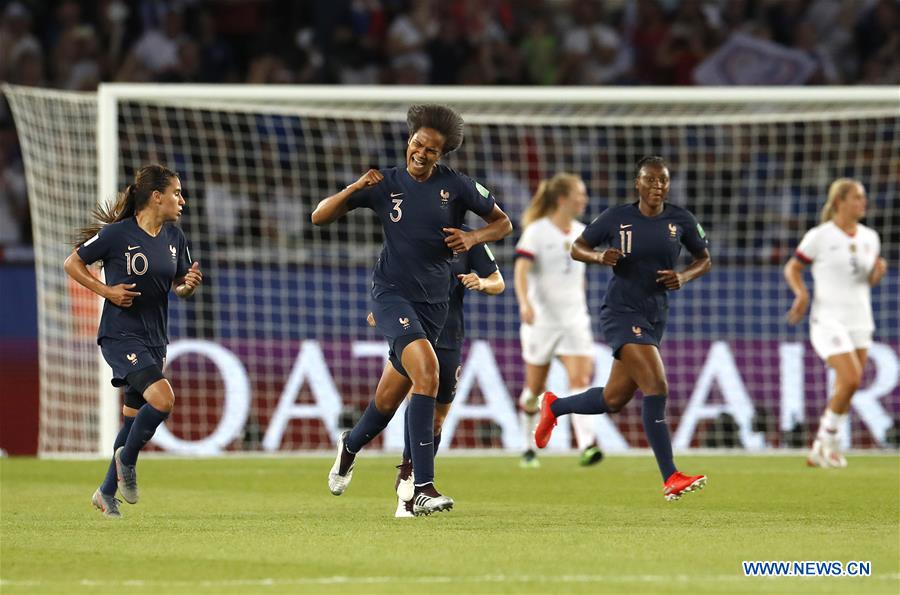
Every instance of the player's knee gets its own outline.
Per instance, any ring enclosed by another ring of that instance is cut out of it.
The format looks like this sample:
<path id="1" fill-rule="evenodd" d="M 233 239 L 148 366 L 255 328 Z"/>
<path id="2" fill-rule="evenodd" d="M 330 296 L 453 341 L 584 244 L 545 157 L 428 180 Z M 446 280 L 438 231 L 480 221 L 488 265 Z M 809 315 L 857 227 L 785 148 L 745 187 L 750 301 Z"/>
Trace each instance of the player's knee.
<path id="1" fill-rule="evenodd" d="M 850 395 L 851 395 L 857 391 L 861 385 L 862 381 L 862 375 L 861 371 L 855 370 L 854 371 L 844 374 L 840 377 L 838 383 L 842 389 Z"/>
<path id="2" fill-rule="evenodd" d="M 626 403 L 627 405 L 628 400 L 624 398 L 613 397 L 609 397 L 604 394 L 604 399 L 607 405 L 607 409 L 609 413 L 616 413 L 622 410 Z"/>
<path id="3" fill-rule="evenodd" d="M 439 372 L 436 365 L 426 364 L 418 370 L 410 375 L 413 382 L 413 393 L 422 394 L 430 396 L 436 396 L 439 388 Z"/>
<path id="4" fill-rule="evenodd" d="M 147 402 L 156 409 L 163 412 L 170 412 L 174 408 L 175 396 L 170 384 L 167 381 L 163 380 L 155 383 L 144 392 L 144 397 Z"/>
<path id="5" fill-rule="evenodd" d="M 644 395 L 668 395 L 668 384 L 666 378 L 661 378 L 659 379 L 655 379 L 645 384 L 641 389 Z"/>
<path id="6" fill-rule="evenodd" d="M 527 412 L 533 412 L 537 410 L 538 406 L 538 396 L 527 387 L 524 387 L 519 398 L 519 404 L 522 409 Z"/>

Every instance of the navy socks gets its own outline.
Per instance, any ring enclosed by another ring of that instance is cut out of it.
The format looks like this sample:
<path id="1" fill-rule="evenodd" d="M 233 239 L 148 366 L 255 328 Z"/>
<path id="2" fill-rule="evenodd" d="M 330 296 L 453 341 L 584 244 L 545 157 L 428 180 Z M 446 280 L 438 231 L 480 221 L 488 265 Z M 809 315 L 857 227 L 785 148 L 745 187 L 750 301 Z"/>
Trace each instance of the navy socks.
<path id="1" fill-rule="evenodd" d="M 363 415 L 351 431 L 345 443 L 345 448 L 352 454 L 356 454 L 367 444 L 380 434 L 387 426 L 393 416 L 393 412 L 387 415 L 380 412 L 375 405 L 374 399 L 369 404 Z"/>
<path id="2" fill-rule="evenodd" d="M 416 485 L 420 486 L 434 482 L 434 461 L 435 451 L 434 418 L 436 399 L 425 395 L 413 394 L 410 399 L 408 409 L 408 421 L 407 425 L 409 434 L 411 459 L 413 464 Z"/>
<path id="3" fill-rule="evenodd" d="M 147 442 L 151 439 L 159 425 L 168 418 L 170 412 L 163 412 L 156 409 L 147 402 L 140 408 L 126 439 L 122 453 L 120 458 L 123 464 L 131 466 L 136 464 L 138 454 Z"/>
<path id="4" fill-rule="evenodd" d="M 608 412 L 608 407 L 603 396 L 603 387 L 596 387 L 588 390 L 582 393 L 565 398 L 558 398 L 551 406 L 551 410 L 557 417 L 563 415 L 574 413 L 579 414 L 602 414 Z"/>
<path id="5" fill-rule="evenodd" d="M 402 456 L 402 462 L 411 461 L 411 452 L 410 445 L 411 443 L 409 435 L 409 408 L 407 407 L 404 420 L 404 448 Z M 436 434 L 434 437 L 434 452 L 436 457 L 438 451 L 441 439 L 441 434 Z"/>
<path id="6" fill-rule="evenodd" d="M 667 395 L 643 396 L 642 417 L 645 433 L 656 458 L 664 483 L 676 470 L 674 463 L 670 436 L 665 416 Z"/>
<path id="7" fill-rule="evenodd" d="M 110 496 L 115 496 L 117 489 L 117 473 L 114 456 L 108 468 L 108 470 L 104 480 L 100 487 L 100 491 L 104 494 Z M 120 447 L 124 445 L 136 417 L 123 416 L 123 425 L 118 434 L 114 442 L 113 453 Z"/>

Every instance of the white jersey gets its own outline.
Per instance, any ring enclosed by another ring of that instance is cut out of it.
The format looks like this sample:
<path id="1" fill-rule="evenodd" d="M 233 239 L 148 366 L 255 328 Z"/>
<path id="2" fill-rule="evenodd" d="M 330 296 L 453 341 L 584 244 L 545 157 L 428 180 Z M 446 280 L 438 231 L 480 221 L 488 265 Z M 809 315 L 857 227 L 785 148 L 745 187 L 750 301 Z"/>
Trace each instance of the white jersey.
<path id="1" fill-rule="evenodd" d="M 528 298 L 535 311 L 534 326 L 590 325 L 586 301 L 585 264 L 573 259 L 570 254 L 571 246 L 584 230 L 585 225 L 577 221 L 573 221 L 571 228 L 564 232 L 546 217 L 537 220 L 526 227 L 516 247 L 517 256 L 532 259 L 533 265 L 528 275 Z"/>
<path id="2" fill-rule="evenodd" d="M 805 264 L 812 264 L 811 270 L 814 283 L 814 292 L 810 320 L 812 324 L 838 322 L 848 329 L 873 330 L 874 326 L 871 303 L 871 290 L 868 278 L 880 254 L 880 240 L 877 232 L 859 223 L 856 232 L 852 237 L 830 221 L 810 229 L 803 238 L 794 255 Z"/>

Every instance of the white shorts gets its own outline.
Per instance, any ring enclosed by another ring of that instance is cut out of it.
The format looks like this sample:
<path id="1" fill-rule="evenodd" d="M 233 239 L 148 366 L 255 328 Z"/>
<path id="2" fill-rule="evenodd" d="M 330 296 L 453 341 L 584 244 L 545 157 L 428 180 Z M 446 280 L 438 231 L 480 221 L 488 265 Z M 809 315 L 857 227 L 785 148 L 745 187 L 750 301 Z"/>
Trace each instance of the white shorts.
<path id="1" fill-rule="evenodd" d="M 849 353 L 859 349 L 868 349 L 872 345 L 873 331 L 868 329 L 849 329 L 839 322 L 810 322 L 810 340 L 814 349 L 820 358 L 826 361 L 831 356 L 844 353 Z"/>
<path id="2" fill-rule="evenodd" d="M 528 364 L 537 365 L 548 365 L 555 356 L 594 356 L 594 345 L 590 325 L 580 324 L 576 326 L 537 326 L 522 324 L 520 328 L 520 336 L 523 360 Z"/>

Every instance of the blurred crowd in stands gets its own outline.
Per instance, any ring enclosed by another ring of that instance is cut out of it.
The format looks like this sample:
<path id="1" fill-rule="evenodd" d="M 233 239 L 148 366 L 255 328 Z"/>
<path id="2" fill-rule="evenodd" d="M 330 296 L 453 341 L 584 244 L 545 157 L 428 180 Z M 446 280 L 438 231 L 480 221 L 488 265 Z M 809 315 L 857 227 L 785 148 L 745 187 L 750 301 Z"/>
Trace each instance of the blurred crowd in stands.
<path id="1" fill-rule="evenodd" d="M 91 91 L 102 81 L 182 83 L 480 85 L 897 84 L 900 80 L 900 0 L 217 0 L 99 0 L 95 2 L 16 0 L 0 4 L 0 80 L 16 84 Z M 9 109 L 0 100 L 0 263 L 13 247 L 30 245 L 30 226 L 22 158 Z M 786 62 L 792 79 L 766 79 L 778 69 L 748 68 L 730 72 L 721 56 L 727 51 L 740 52 L 745 66 L 755 56 L 761 63 Z"/>

